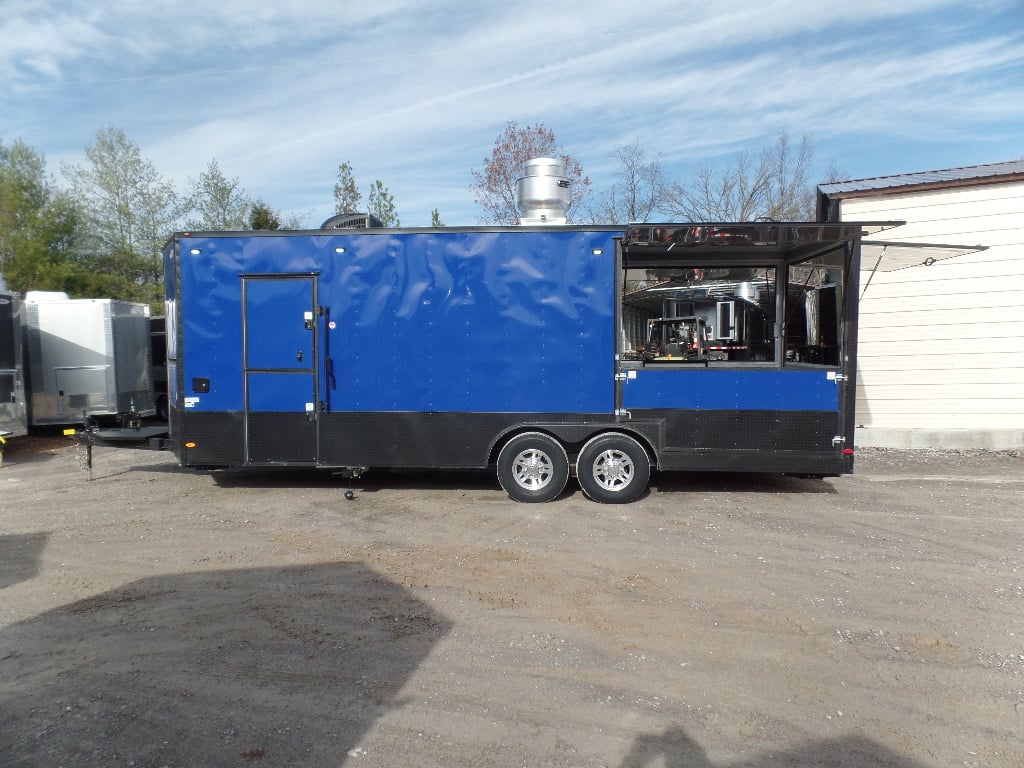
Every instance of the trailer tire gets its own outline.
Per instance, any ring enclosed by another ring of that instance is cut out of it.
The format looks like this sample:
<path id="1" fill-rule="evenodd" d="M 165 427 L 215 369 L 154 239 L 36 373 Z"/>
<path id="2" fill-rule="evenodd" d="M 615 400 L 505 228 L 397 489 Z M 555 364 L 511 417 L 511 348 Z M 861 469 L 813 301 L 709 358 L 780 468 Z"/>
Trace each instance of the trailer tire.
<path id="1" fill-rule="evenodd" d="M 500 485 L 514 501 L 536 503 L 549 501 L 561 494 L 567 483 L 569 475 L 569 461 L 564 447 L 553 437 L 539 432 L 528 432 L 512 438 L 500 451 L 497 461 L 497 474 Z"/>
<path id="2" fill-rule="evenodd" d="M 650 459 L 642 445 L 632 437 L 618 433 L 604 433 L 593 438 L 584 445 L 579 454 L 576 466 L 577 477 L 584 493 L 592 500 L 603 503 L 628 503 L 639 497 L 646 489 L 650 476 Z"/>

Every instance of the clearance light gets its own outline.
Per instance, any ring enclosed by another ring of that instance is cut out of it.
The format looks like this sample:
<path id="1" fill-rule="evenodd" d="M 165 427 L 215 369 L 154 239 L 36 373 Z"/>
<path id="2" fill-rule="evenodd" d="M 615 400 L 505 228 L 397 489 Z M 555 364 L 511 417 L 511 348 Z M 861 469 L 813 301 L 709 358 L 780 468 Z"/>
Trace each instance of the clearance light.
<path id="1" fill-rule="evenodd" d="M 602 255 L 604 251 L 602 248 L 595 248 L 593 249 L 592 250 L 592 254 L 595 255 Z"/>
<path id="2" fill-rule="evenodd" d="M 185 447 L 190 449 L 194 448 L 198 445 L 194 442 L 185 442 Z"/>
<path id="3" fill-rule="evenodd" d="M 854 449 L 852 448 L 844 448 L 841 453 L 845 456 L 852 456 L 854 453 Z"/>
<path id="4" fill-rule="evenodd" d="M 345 248 L 340 246 L 334 249 L 335 253 L 340 254 L 346 253 L 345 252 Z"/>
<path id="5" fill-rule="evenodd" d="M 197 255 L 201 254 L 201 249 L 197 248 L 194 248 L 190 249 L 190 254 L 193 255 Z"/>

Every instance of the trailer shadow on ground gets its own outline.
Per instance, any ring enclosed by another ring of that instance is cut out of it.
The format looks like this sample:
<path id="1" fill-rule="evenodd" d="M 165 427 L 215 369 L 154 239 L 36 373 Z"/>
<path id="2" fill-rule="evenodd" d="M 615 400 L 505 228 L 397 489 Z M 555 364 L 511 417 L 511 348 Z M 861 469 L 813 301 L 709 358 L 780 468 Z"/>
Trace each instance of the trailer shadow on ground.
<path id="1" fill-rule="evenodd" d="M 2 455 L 4 464 L 24 464 L 45 461 L 70 450 L 74 450 L 76 445 L 74 438 L 50 433 L 38 436 L 31 435 L 9 438 L 3 446 Z"/>
<path id="2" fill-rule="evenodd" d="M 376 493 L 390 489 L 413 490 L 491 491 L 504 497 L 493 470 L 373 470 L 352 481 L 326 470 L 286 469 L 252 469 L 211 470 L 212 479 L 221 487 L 268 487 L 281 488 L 300 487 L 337 488 L 342 491 L 350 489 L 357 493 Z M 653 474 L 650 487 L 643 496 L 653 491 L 673 493 L 744 493 L 834 494 L 837 490 L 826 480 L 792 477 L 772 474 L 659 472 Z M 580 492 L 575 480 L 571 478 L 560 500 Z M 190 471 L 172 467 L 160 467 L 157 471 Z M 149 472 L 157 468 L 145 467 Z"/>
<path id="3" fill-rule="evenodd" d="M 448 619 L 362 563 L 337 562 L 299 567 L 213 571 L 148 578 L 48 612 L 0 631 L 0 651 L 5 673 L 0 698 L 4 736 L 0 741 L 0 765 L 220 765 L 267 756 L 276 765 L 339 765 L 377 719 L 402 703 L 399 692 L 434 646 L 452 627 Z"/>
<path id="4" fill-rule="evenodd" d="M 26 534 L 0 534 L 0 590 L 34 577 L 38 572 L 41 559 L 48 537 L 46 532 Z"/>
<path id="5" fill-rule="evenodd" d="M 828 479 L 807 478 L 768 473 L 696 472 L 659 472 L 652 475 L 651 486 L 660 492 L 677 493 L 758 493 L 783 494 L 833 494 L 838 493 Z"/>

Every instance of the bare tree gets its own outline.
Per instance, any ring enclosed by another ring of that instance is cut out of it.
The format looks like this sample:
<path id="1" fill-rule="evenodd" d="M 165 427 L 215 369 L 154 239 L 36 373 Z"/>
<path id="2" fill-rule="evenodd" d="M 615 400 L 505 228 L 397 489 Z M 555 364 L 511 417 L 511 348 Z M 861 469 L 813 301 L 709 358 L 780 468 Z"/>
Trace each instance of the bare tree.
<path id="1" fill-rule="evenodd" d="M 721 172 L 707 166 L 699 169 L 688 186 L 673 184 L 667 188 L 663 206 L 673 216 L 693 221 L 747 221 L 763 218 L 779 221 L 811 220 L 814 216 L 814 199 L 813 188 L 808 179 L 814 156 L 813 143 L 810 137 L 803 136 L 795 149 L 787 134 L 781 134 L 774 144 L 763 149 L 757 157 L 747 150 L 738 153 L 732 165 Z"/>
<path id="2" fill-rule="evenodd" d="M 599 196 L 596 202 L 591 207 L 591 217 L 594 222 L 613 224 L 648 221 L 659 205 L 664 194 L 664 182 L 659 155 L 648 158 L 637 137 L 631 144 L 615 146 L 612 155 L 618 163 L 613 175 L 615 180 L 610 188 Z"/>
<path id="3" fill-rule="evenodd" d="M 483 160 L 483 170 L 472 170 L 473 183 L 470 188 L 476 202 L 486 213 L 480 219 L 481 223 L 515 225 L 520 217 L 516 204 L 516 183 L 527 160 L 540 157 L 556 158 L 563 163 L 565 175 L 573 184 L 573 201 L 569 209 L 584 209 L 587 196 L 589 192 L 590 180 L 583 173 L 581 164 L 561 149 L 553 132 L 540 123 L 521 128 L 515 121 L 510 121 L 495 141 L 491 156 Z"/>

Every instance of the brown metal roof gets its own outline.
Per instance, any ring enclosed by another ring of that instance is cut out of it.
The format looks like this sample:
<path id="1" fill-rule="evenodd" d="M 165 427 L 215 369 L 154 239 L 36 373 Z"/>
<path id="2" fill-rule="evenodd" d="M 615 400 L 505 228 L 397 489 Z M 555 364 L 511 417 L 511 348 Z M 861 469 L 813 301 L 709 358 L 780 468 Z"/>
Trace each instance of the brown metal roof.
<path id="1" fill-rule="evenodd" d="M 863 179 L 819 184 L 818 192 L 832 199 L 904 192 L 914 189 L 937 189 L 1016 181 L 1024 181 L 1024 158 L 1014 161 Z"/>

